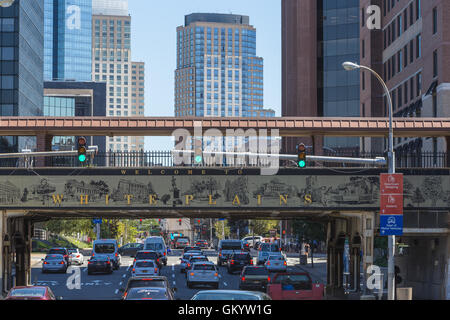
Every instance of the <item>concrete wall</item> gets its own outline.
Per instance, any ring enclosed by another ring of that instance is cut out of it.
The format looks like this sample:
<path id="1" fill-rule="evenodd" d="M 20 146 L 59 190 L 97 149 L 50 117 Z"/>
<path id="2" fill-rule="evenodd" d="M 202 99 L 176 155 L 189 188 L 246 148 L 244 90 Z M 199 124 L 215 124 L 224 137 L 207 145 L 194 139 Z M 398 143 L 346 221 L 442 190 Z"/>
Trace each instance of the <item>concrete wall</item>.
<path id="1" fill-rule="evenodd" d="M 5 232 L 4 231 L 4 215 L 5 215 L 3 211 L 0 211 L 0 296 L 1 298 L 4 286 L 3 273 L 4 267 L 3 248 L 3 241 Z"/>

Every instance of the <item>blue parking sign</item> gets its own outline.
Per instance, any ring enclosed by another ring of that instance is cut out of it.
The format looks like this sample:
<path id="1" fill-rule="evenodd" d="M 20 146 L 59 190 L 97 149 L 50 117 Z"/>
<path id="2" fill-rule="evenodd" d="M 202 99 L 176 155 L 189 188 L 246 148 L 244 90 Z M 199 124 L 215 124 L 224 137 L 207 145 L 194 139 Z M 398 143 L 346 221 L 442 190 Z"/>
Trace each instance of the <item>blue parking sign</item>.
<path id="1" fill-rule="evenodd" d="M 93 223 L 96 224 L 102 224 L 102 219 L 93 219 Z"/>
<path id="2" fill-rule="evenodd" d="M 380 232 L 381 236 L 402 236 L 403 234 L 403 215 L 380 215 Z"/>

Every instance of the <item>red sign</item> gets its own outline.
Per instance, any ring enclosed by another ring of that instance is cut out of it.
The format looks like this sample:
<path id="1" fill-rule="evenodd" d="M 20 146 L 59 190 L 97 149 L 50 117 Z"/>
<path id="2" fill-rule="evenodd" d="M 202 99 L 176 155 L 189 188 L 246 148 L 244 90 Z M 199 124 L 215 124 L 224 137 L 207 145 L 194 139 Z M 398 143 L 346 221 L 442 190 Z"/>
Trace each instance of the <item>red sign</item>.
<path id="1" fill-rule="evenodd" d="M 403 174 L 381 174 L 380 179 L 380 215 L 403 215 Z"/>
<path id="2" fill-rule="evenodd" d="M 403 174 L 381 174 L 380 177 L 380 194 L 399 194 L 403 195 Z"/>

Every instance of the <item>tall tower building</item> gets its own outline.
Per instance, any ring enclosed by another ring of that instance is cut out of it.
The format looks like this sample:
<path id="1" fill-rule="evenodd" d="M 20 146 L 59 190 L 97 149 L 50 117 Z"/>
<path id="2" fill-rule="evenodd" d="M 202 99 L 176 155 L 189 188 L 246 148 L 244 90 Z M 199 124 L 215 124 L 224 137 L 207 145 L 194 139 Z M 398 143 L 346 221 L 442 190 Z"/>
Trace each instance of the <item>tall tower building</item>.
<path id="1" fill-rule="evenodd" d="M 44 10 L 43 1 L 29 0 L 16 0 L 7 8 L 4 3 L 0 8 L 0 37 L 1 41 L 0 48 L 0 116 L 42 116 L 43 101 L 43 72 L 44 40 Z M 36 139 L 31 137 L 0 137 L 0 152 L 17 152 L 24 148 L 35 149 Z"/>
<path id="2" fill-rule="evenodd" d="M 131 34 L 131 18 L 128 13 L 128 0 L 105 1 L 93 0 L 92 35 L 92 51 L 93 81 L 107 82 L 107 116 L 128 117 L 142 115 L 144 103 L 144 63 L 136 63 L 136 75 L 133 75 L 133 63 L 131 59 L 131 48 L 130 44 Z M 116 151 L 137 151 L 144 149 L 144 138 L 122 137 L 108 137 L 107 142 L 107 150 Z M 137 72 L 142 72 L 140 80 Z M 132 77 L 137 76 L 134 82 Z"/>
<path id="3" fill-rule="evenodd" d="M 282 0 L 282 51 L 283 56 L 282 75 L 282 93 L 283 98 L 282 115 L 287 116 L 309 117 L 313 116 L 324 117 L 360 117 L 360 79 L 358 74 L 346 72 L 342 66 L 342 62 L 349 61 L 359 63 L 360 59 L 359 43 L 360 19 L 359 1 L 321 0 Z M 323 150 L 359 150 L 360 146 L 359 138 L 344 138 L 327 137 L 314 141 L 315 153 L 319 154 Z M 283 151 L 290 153 L 295 152 L 295 145 L 303 139 L 283 139 Z M 313 141 L 304 141 L 311 145 Z"/>
<path id="4" fill-rule="evenodd" d="M 47 81 L 55 80 L 92 81 L 92 0 L 44 0 L 45 19 L 44 28 L 44 79 Z"/>
<path id="5" fill-rule="evenodd" d="M 256 29 L 249 24 L 249 17 L 240 15 L 203 13 L 193 13 L 185 17 L 185 25 L 177 28 L 177 68 L 175 72 L 175 117 L 243 117 L 274 116 L 274 110 L 263 110 L 263 59 L 256 56 Z"/>

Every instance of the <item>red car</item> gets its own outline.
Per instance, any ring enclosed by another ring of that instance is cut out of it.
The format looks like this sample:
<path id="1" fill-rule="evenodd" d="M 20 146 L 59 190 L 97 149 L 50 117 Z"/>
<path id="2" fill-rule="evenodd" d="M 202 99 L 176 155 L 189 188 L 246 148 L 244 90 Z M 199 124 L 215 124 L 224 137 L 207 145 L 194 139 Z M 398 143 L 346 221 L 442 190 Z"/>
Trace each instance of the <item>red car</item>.
<path id="1" fill-rule="evenodd" d="M 49 287 L 39 286 L 22 286 L 20 287 L 16 287 L 11 289 L 8 294 L 5 300 L 57 300 L 53 292 Z"/>
<path id="2" fill-rule="evenodd" d="M 324 284 L 313 284 L 311 277 L 308 273 L 278 273 L 273 276 L 267 287 L 267 294 L 274 300 L 322 300 L 324 296 Z"/>

